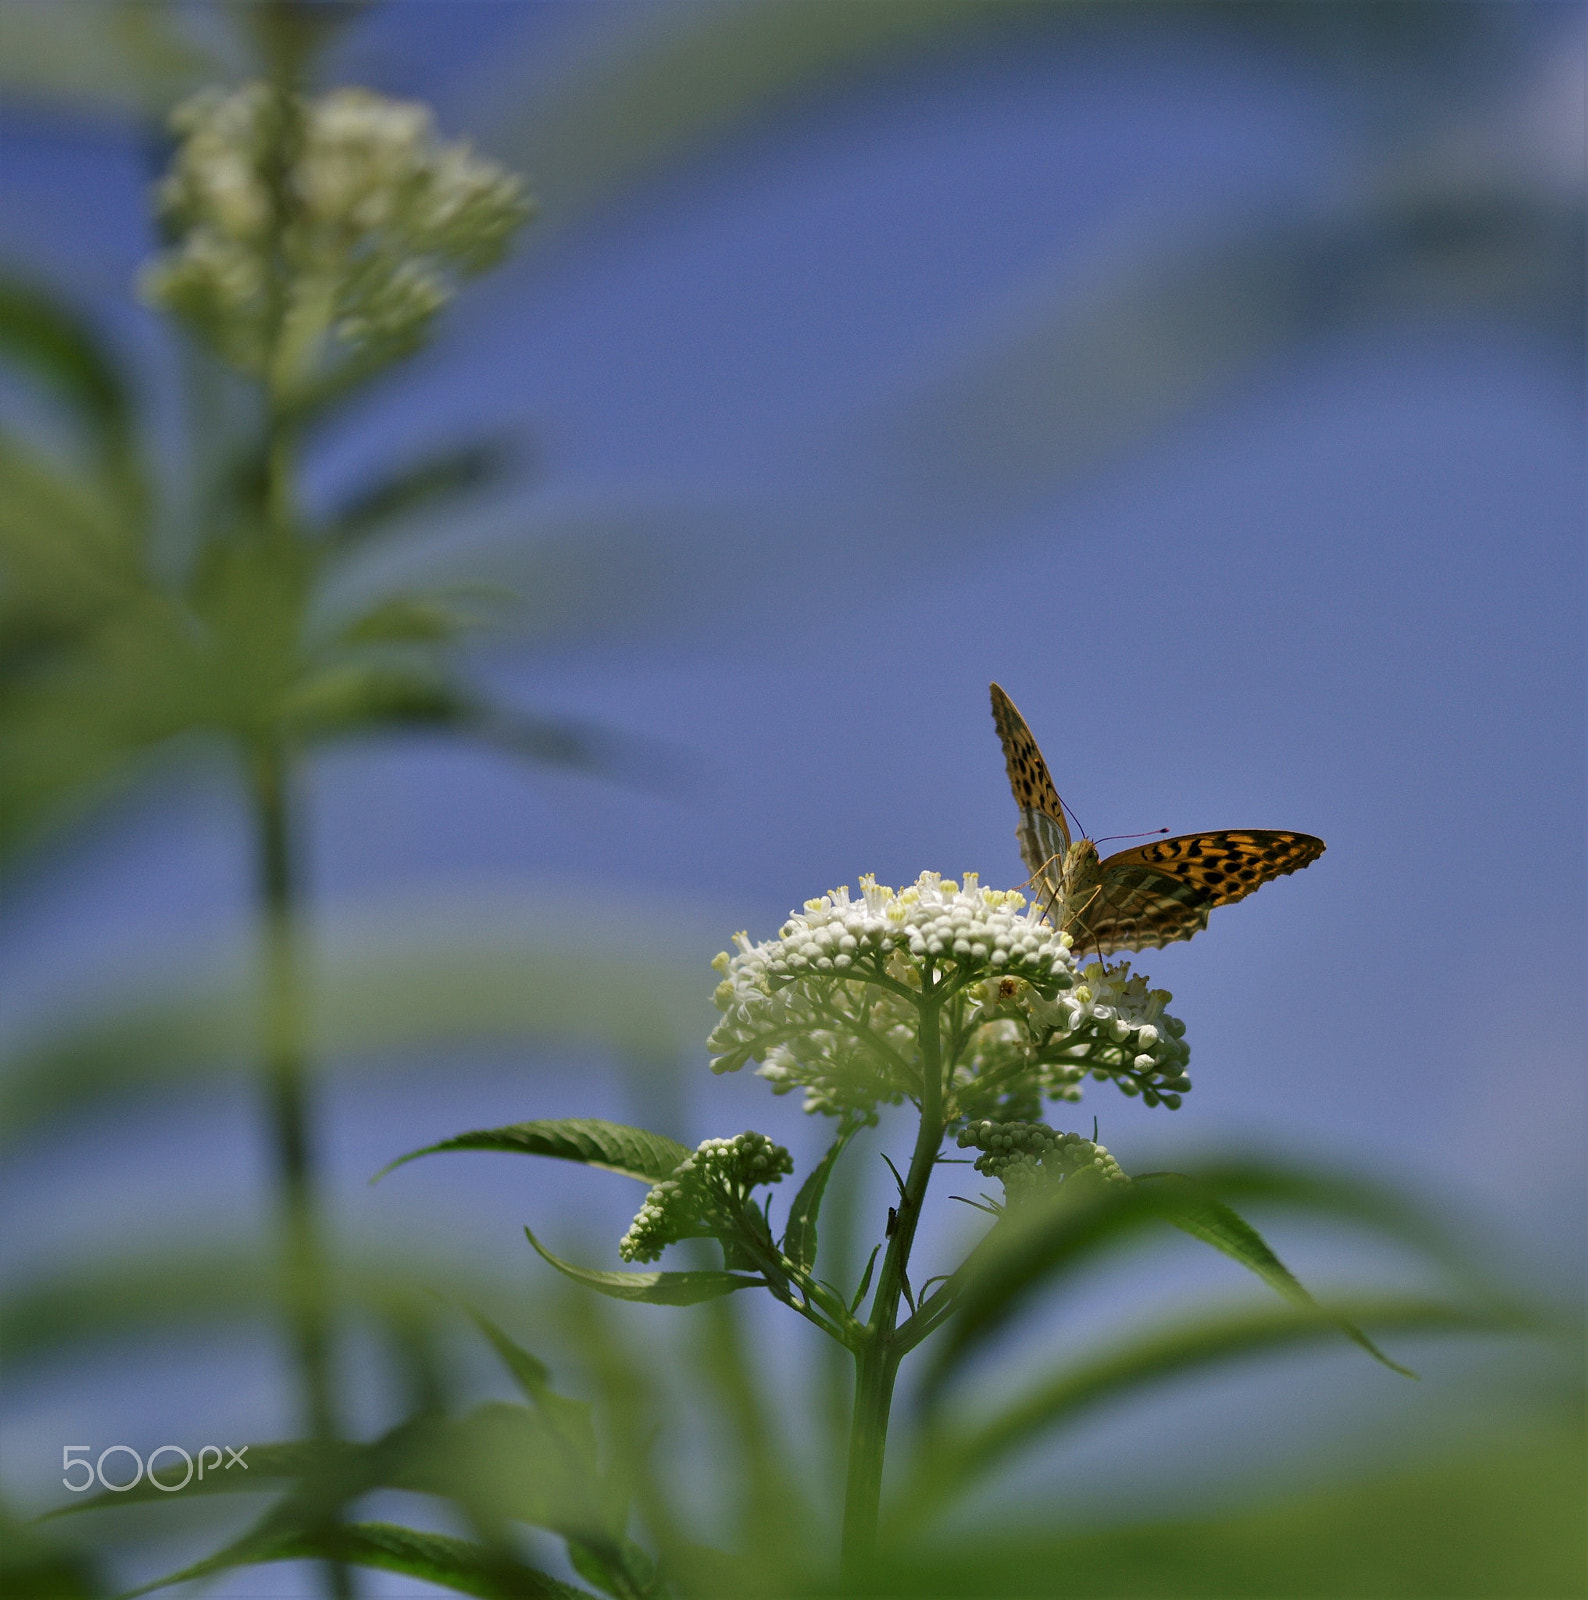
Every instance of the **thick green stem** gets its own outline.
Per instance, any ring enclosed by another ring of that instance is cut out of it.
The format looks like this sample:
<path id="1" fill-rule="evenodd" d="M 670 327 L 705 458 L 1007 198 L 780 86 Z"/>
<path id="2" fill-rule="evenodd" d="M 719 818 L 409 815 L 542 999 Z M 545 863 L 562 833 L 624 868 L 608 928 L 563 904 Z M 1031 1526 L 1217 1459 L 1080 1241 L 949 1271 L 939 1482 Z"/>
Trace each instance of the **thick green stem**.
<path id="1" fill-rule="evenodd" d="M 943 1073 L 939 1005 L 929 990 L 920 998 L 922 1079 L 921 1118 L 911 1162 L 895 1212 L 870 1317 L 856 1350 L 856 1387 L 851 1427 L 841 1560 L 848 1571 L 865 1562 L 875 1548 L 887 1435 L 894 1384 L 904 1349 L 895 1338 L 899 1304 L 907 1279 L 908 1262 L 927 1189 L 943 1138 Z"/>

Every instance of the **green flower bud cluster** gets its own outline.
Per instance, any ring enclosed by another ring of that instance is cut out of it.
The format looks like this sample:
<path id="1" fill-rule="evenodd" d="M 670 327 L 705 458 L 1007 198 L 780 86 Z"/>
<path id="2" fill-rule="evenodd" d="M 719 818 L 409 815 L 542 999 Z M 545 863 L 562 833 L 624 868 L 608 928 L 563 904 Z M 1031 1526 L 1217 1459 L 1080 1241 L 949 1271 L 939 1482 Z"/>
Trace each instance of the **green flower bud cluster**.
<path id="1" fill-rule="evenodd" d="M 714 1072 L 736 1071 L 753 1059 L 776 1094 L 803 1089 L 806 1111 L 874 1117 L 877 1106 L 921 1094 L 920 997 L 928 987 L 963 996 L 958 1007 L 979 1010 L 978 987 L 987 984 L 1053 999 L 1073 984 L 1073 961 L 1064 938 L 1041 920 L 1018 892 L 982 889 L 973 873 L 958 883 L 927 872 L 914 884 L 898 892 L 863 876 L 857 901 L 844 886 L 810 902 L 787 920 L 776 939 L 753 945 L 746 934 L 736 935 L 736 954 L 722 953 L 713 964 L 724 975 L 714 998 L 724 1016 L 710 1037 Z"/>
<path id="2" fill-rule="evenodd" d="M 653 1186 L 618 1248 L 623 1260 L 650 1261 L 658 1259 L 666 1246 L 687 1237 L 716 1236 L 735 1230 L 754 1187 L 778 1182 L 793 1171 L 791 1152 L 760 1133 L 748 1131 L 729 1139 L 706 1139 L 667 1179 Z"/>
<path id="3" fill-rule="evenodd" d="M 462 144 L 437 140 L 428 108 L 348 87 L 310 100 L 254 82 L 229 91 L 208 88 L 179 105 L 170 120 L 180 142 L 170 171 L 157 190 L 157 206 L 174 244 L 147 267 L 141 283 L 146 299 L 192 323 L 231 364 L 283 384 L 310 378 L 327 344 L 393 355 L 415 343 L 434 313 L 452 297 L 458 280 L 494 264 L 532 208 L 521 179 Z"/>
<path id="4" fill-rule="evenodd" d="M 1013 1206 L 1084 1173 L 1111 1184 L 1126 1183 L 1129 1179 L 1106 1148 L 1075 1133 L 1062 1133 L 1042 1123 L 1017 1121 L 999 1122 L 984 1119 L 970 1123 L 959 1132 L 957 1142 L 960 1148 L 974 1147 L 984 1152 L 975 1162 L 976 1171 L 997 1178 L 1004 1187 L 1006 1203 Z"/>

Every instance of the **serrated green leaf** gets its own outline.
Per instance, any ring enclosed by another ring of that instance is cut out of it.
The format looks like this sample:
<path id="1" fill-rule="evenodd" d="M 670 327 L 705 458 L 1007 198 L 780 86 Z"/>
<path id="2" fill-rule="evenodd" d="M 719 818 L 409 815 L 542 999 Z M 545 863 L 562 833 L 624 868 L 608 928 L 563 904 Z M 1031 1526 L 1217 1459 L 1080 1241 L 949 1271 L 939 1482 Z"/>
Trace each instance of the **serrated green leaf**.
<path id="1" fill-rule="evenodd" d="M 261 1531 L 246 1536 L 219 1554 L 126 1593 L 120 1600 L 130 1600 L 171 1584 L 186 1582 L 238 1567 L 294 1560 L 326 1560 L 405 1574 L 484 1600 L 593 1600 L 589 1594 L 489 1547 L 450 1536 L 417 1531 L 390 1524 L 360 1523 L 313 1530 Z"/>
<path id="2" fill-rule="evenodd" d="M 793 1201 L 781 1245 L 782 1253 L 804 1271 L 813 1271 L 817 1258 L 818 1242 L 817 1225 L 819 1213 L 829 1179 L 839 1158 L 859 1127 L 853 1123 L 842 1129 L 820 1161 L 803 1182 Z"/>
<path id="3" fill-rule="evenodd" d="M 560 1273 L 581 1284 L 611 1298 L 642 1303 L 683 1306 L 714 1299 L 740 1289 L 765 1286 L 762 1278 L 714 1270 L 660 1271 L 606 1271 L 580 1268 L 545 1249 L 526 1226 L 526 1236 L 537 1253 Z"/>
<path id="4" fill-rule="evenodd" d="M 449 1151 L 480 1150 L 539 1155 L 578 1162 L 655 1184 L 667 1178 L 691 1154 L 687 1148 L 670 1138 L 638 1128 L 587 1118 L 541 1120 L 466 1133 L 399 1157 L 375 1174 L 372 1183 L 399 1166 L 422 1156 Z"/>

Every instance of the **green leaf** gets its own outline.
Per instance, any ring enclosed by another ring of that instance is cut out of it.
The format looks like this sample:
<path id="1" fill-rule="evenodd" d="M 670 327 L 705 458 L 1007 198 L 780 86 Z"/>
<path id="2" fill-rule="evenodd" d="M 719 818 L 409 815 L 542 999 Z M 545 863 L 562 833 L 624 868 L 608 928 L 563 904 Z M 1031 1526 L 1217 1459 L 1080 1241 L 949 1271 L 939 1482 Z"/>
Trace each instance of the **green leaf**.
<path id="1" fill-rule="evenodd" d="M 285 1441 L 265 1444 L 251 1443 L 240 1449 L 244 1465 L 218 1468 L 208 1465 L 203 1479 L 195 1474 L 179 1492 L 182 1498 L 270 1492 L 278 1490 L 283 1482 L 300 1480 L 312 1474 L 345 1471 L 358 1461 L 368 1447 L 350 1442 Z M 43 1514 L 42 1521 L 100 1509 L 140 1503 L 170 1503 L 172 1492 L 151 1484 L 146 1476 L 131 1488 L 78 1497 Z M 183 1468 L 179 1462 L 160 1461 L 162 1476 L 173 1480 Z"/>
<path id="2" fill-rule="evenodd" d="M 1258 1238 L 1255 1251 L 1246 1235 L 1208 1208 L 1209 1196 L 1234 1196 L 1281 1203 L 1368 1224 L 1440 1253 L 1449 1253 L 1437 1233 L 1397 1198 L 1357 1182 L 1248 1164 L 1207 1169 L 1193 1178 L 1179 1177 L 1172 1184 L 1144 1178 L 1125 1186 L 1069 1185 L 1046 1203 L 1034 1203 L 1006 1216 L 977 1246 L 958 1273 L 958 1308 L 925 1381 L 929 1390 L 943 1381 L 950 1368 L 999 1330 L 1037 1289 L 1063 1281 L 1094 1255 L 1165 1221 L 1233 1251 L 1246 1250 L 1243 1264 L 1254 1270 L 1277 1261 Z"/>
<path id="3" fill-rule="evenodd" d="M 791 1207 L 781 1246 L 782 1253 L 807 1273 L 815 1268 L 818 1247 L 817 1220 L 827 1185 L 838 1159 L 858 1129 L 859 1123 L 851 1123 L 842 1128 L 824 1156 L 803 1182 Z"/>
<path id="4" fill-rule="evenodd" d="M 580 1268 L 550 1253 L 526 1226 L 525 1233 L 534 1249 L 554 1268 L 572 1280 L 611 1298 L 652 1304 L 687 1305 L 717 1298 L 739 1289 L 765 1286 L 762 1278 L 715 1270 L 664 1271 L 604 1271 Z"/>
<path id="5" fill-rule="evenodd" d="M 653 1184 L 665 1180 L 691 1153 L 671 1138 L 634 1127 L 587 1118 L 541 1120 L 467 1133 L 401 1156 L 376 1173 L 372 1183 L 403 1164 L 428 1154 L 464 1150 L 502 1151 L 560 1158 L 615 1172 Z"/>
<path id="6" fill-rule="evenodd" d="M 445 1535 L 427 1533 L 383 1523 L 364 1523 L 284 1532 L 265 1531 L 248 1535 L 217 1555 L 126 1593 L 121 1600 L 128 1600 L 166 1586 L 242 1566 L 293 1560 L 326 1560 L 405 1574 L 484 1600 L 591 1600 L 590 1594 L 486 1546 Z"/>
<path id="7" fill-rule="evenodd" d="M 295 736 L 306 740 L 332 738 L 375 728 L 406 727 L 464 728 L 477 719 L 479 711 L 471 696 L 438 672 L 381 661 L 339 659 L 305 674 L 277 704 L 276 711 Z"/>
<path id="8" fill-rule="evenodd" d="M 822 91 L 872 57 L 900 54 L 953 31 L 1032 13 L 1037 7 L 988 5 L 985 0 L 911 0 L 910 4 L 812 5 L 806 0 L 761 0 L 756 5 L 728 4 L 648 11 L 641 28 L 575 75 L 553 96 L 524 97 L 518 117 L 492 135 L 492 148 L 535 176 L 535 190 L 553 226 L 620 189 L 724 140 L 770 109 Z"/>
<path id="9" fill-rule="evenodd" d="M 196 1477 L 184 1492 L 214 1495 L 277 1488 L 281 1479 L 293 1480 L 293 1492 L 273 1506 L 254 1531 L 280 1533 L 323 1526 L 348 1506 L 373 1490 L 388 1489 L 446 1497 L 492 1528 L 512 1519 L 601 1544 L 610 1542 L 625 1519 L 626 1503 L 598 1478 L 591 1432 L 588 1454 L 558 1430 L 541 1409 L 490 1401 L 457 1420 L 425 1415 L 406 1421 L 372 1442 L 302 1443 L 248 1447 L 248 1470 L 214 1471 L 200 1484 Z M 61 1507 L 57 1515 L 167 1497 L 164 1491 L 145 1482 L 123 1493 L 110 1492 Z"/>
<path id="10" fill-rule="evenodd" d="M 546 1389 L 550 1381 L 550 1370 L 536 1356 L 521 1347 L 493 1322 L 473 1308 L 469 1308 L 468 1315 L 495 1349 L 514 1378 L 525 1397 L 533 1401 Z"/>
<path id="11" fill-rule="evenodd" d="M 881 1248 L 880 1244 L 873 1248 L 858 1287 L 849 1307 L 849 1311 L 852 1316 L 861 1303 L 870 1285 L 877 1258 Z"/>
<path id="12" fill-rule="evenodd" d="M 6 1351 L 6 1376 L 16 1380 L 30 1362 L 71 1360 L 83 1351 L 174 1330 L 277 1323 L 291 1296 L 276 1253 L 254 1238 L 221 1236 L 181 1249 L 165 1245 L 66 1259 L 9 1286 L 0 1304 L 0 1347 Z M 339 1305 L 399 1327 L 423 1326 L 446 1311 L 435 1295 L 496 1307 L 503 1289 L 499 1280 L 455 1253 L 447 1254 L 371 1237 L 349 1247 L 348 1255 L 334 1263 L 331 1285 Z"/>
<path id="13" fill-rule="evenodd" d="M 512 447 L 499 441 L 482 441 L 442 451 L 393 472 L 360 490 L 338 511 L 325 535 L 331 549 L 340 554 L 411 515 L 440 507 L 501 480 L 515 462 Z"/>
<path id="14" fill-rule="evenodd" d="M 1196 1237 L 1246 1267 L 1292 1303 L 1305 1308 L 1317 1308 L 1317 1301 L 1283 1264 L 1255 1229 L 1233 1210 L 1193 1181 L 1177 1174 L 1164 1173 L 1143 1181 L 1180 1183 L 1183 1187 L 1184 1208 L 1167 1219 L 1187 1234 Z M 1415 1373 L 1391 1360 L 1357 1327 L 1337 1317 L 1333 1319 L 1342 1332 L 1381 1363 L 1403 1376 L 1416 1377 Z"/>
<path id="15" fill-rule="evenodd" d="M 624 1537 L 598 1543 L 572 1537 L 567 1543 L 570 1563 L 581 1576 L 618 1600 L 631 1600 L 632 1595 L 651 1593 L 655 1580 L 655 1564 L 642 1548 Z"/>
<path id="16" fill-rule="evenodd" d="M 587 1041 L 646 1071 L 674 1062 L 709 1030 L 714 1013 L 687 952 L 714 935 L 704 924 L 670 943 L 613 940 L 610 904 L 599 912 L 574 899 L 548 899 L 538 885 L 502 884 L 494 891 L 440 899 L 396 897 L 328 914 L 321 950 L 320 1003 L 314 1008 L 314 1057 L 321 1070 L 359 1074 L 390 1071 L 413 1052 Z M 165 978 L 142 979 L 130 968 L 123 980 L 89 977 L 48 1029 L 18 1040 L 0 1064 L 0 1138 L 38 1140 L 73 1129 L 85 1106 L 186 1092 L 195 1084 L 240 1079 L 257 1048 L 257 1008 L 249 982 L 213 950 L 196 947 L 172 951 Z M 619 919 L 638 930 L 650 924 L 639 912 Z"/>
<path id="17" fill-rule="evenodd" d="M 1410 1332 L 1513 1331 L 1525 1325 L 1517 1312 L 1491 1308 L 1476 1311 L 1411 1297 L 1353 1301 L 1348 1307 L 1324 1308 L 1313 1303 L 1235 1311 L 1170 1326 L 1067 1366 L 991 1416 L 965 1428 L 929 1427 L 923 1438 L 917 1476 L 899 1497 L 900 1518 L 915 1521 L 929 1519 L 944 1500 L 968 1488 L 974 1476 L 998 1466 L 1004 1458 L 1040 1433 L 1066 1422 L 1090 1406 L 1131 1395 L 1147 1385 L 1197 1369 L 1266 1351 L 1326 1339 L 1338 1331 L 1343 1311 L 1354 1320 Z"/>
<path id="18" fill-rule="evenodd" d="M 101 445 L 118 449 L 125 443 L 130 425 L 131 402 L 117 361 L 90 321 L 48 292 L 14 280 L 0 279 L 0 355 L 21 367 L 63 399 Z"/>
<path id="19" fill-rule="evenodd" d="M 597 1471 L 598 1448 L 593 1419 L 593 1409 L 589 1403 L 558 1394 L 551 1386 L 549 1369 L 534 1355 L 520 1346 L 489 1318 L 471 1308 L 468 1314 L 493 1346 L 527 1398 L 532 1402 L 548 1425 L 574 1455 L 577 1469 L 593 1482 Z"/>
<path id="20" fill-rule="evenodd" d="M 337 644 L 344 646 L 403 644 L 443 644 L 453 642 L 476 626 L 475 618 L 459 607 L 439 600 L 413 596 L 391 596 L 376 602 L 337 630 Z"/>

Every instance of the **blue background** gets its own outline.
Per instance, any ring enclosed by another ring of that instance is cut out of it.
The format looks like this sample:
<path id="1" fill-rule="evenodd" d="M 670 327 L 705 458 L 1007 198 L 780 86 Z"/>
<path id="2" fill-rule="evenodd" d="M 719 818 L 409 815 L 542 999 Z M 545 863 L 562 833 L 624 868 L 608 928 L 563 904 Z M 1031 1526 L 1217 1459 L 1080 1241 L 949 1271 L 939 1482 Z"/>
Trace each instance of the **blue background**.
<path id="1" fill-rule="evenodd" d="M 483 430 L 529 441 L 526 479 L 432 540 L 422 528 L 353 579 L 490 577 L 530 602 L 474 666 L 508 700 L 631 734 L 668 778 L 614 786 L 423 740 L 342 750 L 314 766 L 312 884 L 328 947 L 464 937 L 622 949 L 665 974 L 684 1046 L 625 1067 L 598 1045 L 467 1040 L 405 1051 L 349 1050 L 325 1088 L 323 1140 L 340 1230 L 468 1254 L 532 1285 L 521 1222 L 604 1265 L 640 1194 L 617 1179 L 459 1155 L 364 1185 L 392 1154 L 463 1129 L 547 1115 L 654 1116 L 689 1141 L 755 1124 L 808 1153 L 821 1133 L 751 1080 L 717 1083 L 704 1070 L 712 955 L 738 927 L 768 938 L 793 904 L 868 870 L 896 884 L 927 868 L 1012 885 L 1024 875 L 985 686 L 996 677 L 1023 709 L 1065 794 L 1095 834 L 1275 825 L 1323 835 L 1325 858 L 1214 920 L 1195 942 L 1139 958 L 1188 1022 L 1195 1090 L 1173 1116 L 1093 1087 L 1083 1110 L 1129 1171 L 1237 1144 L 1306 1155 L 1403 1183 L 1470 1227 L 1525 1281 L 1575 1293 L 1583 1244 L 1583 472 L 1580 339 L 1570 316 L 1430 270 L 1329 297 L 1357 268 L 1323 253 L 1396 185 L 1500 182 L 1569 211 L 1582 194 L 1581 8 L 1469 7 L 1488 43 L 1415 81 L 1275 38 L 1136 6 L 1094 29 L 975 32 L 837 75 L 589 205 L 549 205 L 515 259 L 447 312 L 435 345 L 342 424 L 312 462 L 311 487 L 326 502 L 404 451 Z M 0 938 L 12 1045 L 91 1012 L 104 996 L 222 980 L 246 954 L 248 847 L 224 769 L 204 765 L 19 874 Z M 229 1079 L 171 1101 L 90 1105 L 10 1156 L 7 1255 L 18 1279 L 148 1238 L 223 1238 L 258 1228 L 266 1185 L 248 1092 Z M 688 17 L 682 7 L 405 4 L 353 24 L 325 77 L 432 100 L 443 128 L 515 163 L 570 161 L 532 107 Z M 151 376 L 151 414 L 173 431 L 169 352 L 128 289 L 151 245 L 146 148 L 130 118 L 80 115 L 17 90 L 0 118 L 0 259 L 87 302 Z M 289 1425 L 272 1342 L 156 1339 L 109 1362 L 71 1351 L 13 1386 L 3 1487 L 23 1505 L 51 1499 L 60 1441 L 269 1436 Z M 1345 1358 L 1274 1367 L 1079 1434 L 1048 1465 L 1086 1464 L 1080 1511 L 1147 1482 L 1240 1476 L 1410 1404 L 1383 1374 Z M 1179 1256 L 1081 1309 L 1093 1325 L 1235 1273 Z M 1402 1270 L 1300 1232 L 1273 1236 L 1300 1271 Z M 1422 1422 L 1463 1394 L 1462 1359 L 1432 1352 Z M 285 1570 L 221 1592 L 298 1593 Z M 1231 275 L 1235 259 L 1287 262 L 1268 277 Z M 1300 309 L 1271 285 L 1312 285 Z"/>

